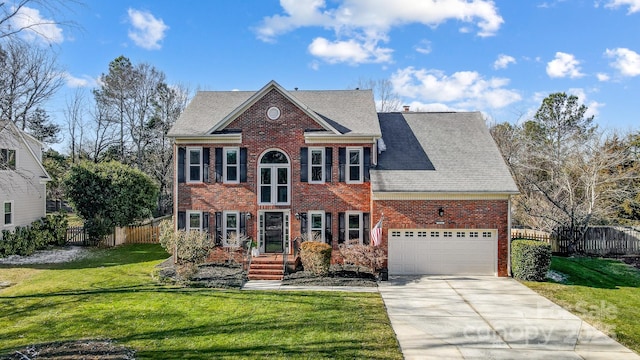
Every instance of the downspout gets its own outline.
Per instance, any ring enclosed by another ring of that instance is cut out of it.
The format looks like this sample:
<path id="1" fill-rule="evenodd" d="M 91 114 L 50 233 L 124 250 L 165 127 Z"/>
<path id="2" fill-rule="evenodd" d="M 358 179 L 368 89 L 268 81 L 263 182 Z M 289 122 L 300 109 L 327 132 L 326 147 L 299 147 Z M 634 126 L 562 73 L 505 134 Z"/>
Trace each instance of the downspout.
<path id="1" fill-rule="evenodd" d="M 507 265 L 508 267 L 507 272 L 508 276 L 512 276 L 511 269 L 511 242 L 512 244 L 511 237 L 511 195 L 509 195 L 508 200 L 508 232 L 507 236 L 508 246 L 508 254 Z"/>

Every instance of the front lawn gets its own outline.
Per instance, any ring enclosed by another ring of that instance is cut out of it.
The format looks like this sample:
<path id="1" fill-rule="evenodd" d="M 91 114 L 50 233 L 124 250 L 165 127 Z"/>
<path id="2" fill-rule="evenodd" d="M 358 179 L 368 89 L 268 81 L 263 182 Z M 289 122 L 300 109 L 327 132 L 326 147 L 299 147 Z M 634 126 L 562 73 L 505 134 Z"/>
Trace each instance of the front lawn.
<path id="1" fill-rule="evenodd" d="M 0 291 L 0 356 L 31 344 L 83 339 L 108 339 L 135 349 L 137 359 L 173 359 L 248 358 L 345 358 L 402 359 L 399 348 L 379 294 L 331 292 L 247 291 L 229 290 L 189 289 L 159 285 L 152 277 L 156 265 L 169 256 L 158 245 L 130 245 L 106 250 L 95 250 L 92 257 L 71 263 L 23 268 L 0 266 L 0 281 L 10 280 L 14 285 Z"/>
<path id="2" fill-rule="evenodd" d="M 624 345 L 635 351 L 640 353 L 640 271 L 619 261 L 614 260 L 590 258 L 574 258 L 552 257 L 551 270 L 558 272 L 567 276 L 566 280 L 561 283 L 545 282 L 547 283 L 524 282 L 524 284 L 562 306 L 614 338 Z"/>

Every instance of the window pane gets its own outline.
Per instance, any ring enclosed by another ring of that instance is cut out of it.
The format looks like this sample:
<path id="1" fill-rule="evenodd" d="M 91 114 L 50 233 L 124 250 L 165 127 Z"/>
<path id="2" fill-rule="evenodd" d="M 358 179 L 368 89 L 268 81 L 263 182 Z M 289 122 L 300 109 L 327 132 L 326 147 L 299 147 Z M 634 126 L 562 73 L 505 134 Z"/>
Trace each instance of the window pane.
<path id="1" fill-rule="evenodd" d="M 287 168 L 278 168 L 277 171 L 277 183 L 280 184 L 288 184 L 288 178 L 287 174 L 288 174 Z"/>
<path id="2" fill-rule="evenodd" d="M 261 186 L 261 197 L 260 201 L 263 203 L 270 203 L 271 201 L 271 187 L 269 186 Z"/>
<path id="3" fill-rule="evenodd" d="M 194 180 L 195 181 L 200 180 L 200 167 L 198 166 L 190 166 L 190 180 Z"/>
<path id="4" fill-rule="evenodd" d="M 311 164 L 316 165 L 321 165 L 322 163 L 322 151 L 318 150 L 313 150 L 311 154 Z"/>
<path id="5" fill-rule="evenodd" d="M 191 165 L 200 164 L 200 151 L 198 150 L 190 150 L 190 156 L 189 160 Z"/>
<path id="6" fill-rule="evenodd" d="M 237 164 L 237 151 L 235 150 L 227 150 L 227 164 Z"/>
<path id="7" fill-rule="evenodd" d="M 311 228 L 314 229 L 322 229 L 322 214 L 312 214 L 311 219 Z"/>
<path id="8" fill-rule="evenodd" d="M 263 156 L 260 163 L 267 164 L 284 163 L 288 163 L 286 156 L 282 153 L 278 151 L 270 151 Z"/>
<path id="9" fill-rule="evenodd" d="M 7 201 L 4 205 L 4 212 L 7 213 L 13 212 L 12 211 L 12 203 L 8 202 Z"/>
<path id="10" fill-rule="evenodd" d="M 12 170 L 15 170 L 16 168 L 16 151 L 14 150 L 8 150 L 8 168 Z"/>
<path id="11" fill-rule="evenodd" d="M 358 151 L 350 151 L 349 154 L 349 164 L 360 164 L 360 152 Z"/>
<path id="12" fill-rule="evenodd" d="M 5 214 L 4 217 L 4 224 L 9 225 L 7 224 L 12 224 L 11 215 L 12 214 Z"/>
<path id="13" fill-rule="evenodd" d="M 199 229 L 200 227 L 200 214 L 196 213 L 191 213 L 189 217 L 189 227 L 193 229 Z"/>
<path id="14" fill-rule="evenodd" d="M 349 230 L 349 239 L 359 239 L 360 235 L 360 234 L 359 230 Z"/>
<path id="15" fill-rule="evenodd" d="M 265 168 L 261 169 L 261 184 L 271 184 L 271 169 L 269 168 Z"/>
<path id="16" fill-rule="evenodd" d="M 360 227 L 360 216 L 357 214 L 351 214 L 350 216 L 349 214 L 348 224 L 348 228 L 351 229 L 359 229 Z"/>
<path id="17" fill-rule="evenodd" d="M 235 230 L 237 227 L 237 218 L 236 214 L 227 214 L 227 218 L 226 225 L 229 230 Z"/>
<path id="18" fill-rule="evenodd" d="M 349 180 L 352 181 L 359 181 L 360 179 L 360 167 L 358 166 L 350 166 L 349 169 Z"/>
<path id="19" fill-rule="evenodd" d="M 311 171 L 311 180 L 314 181 L 323 181 L 322 172 L 322 167 L 320 166 L 312 166 Z"/>
<path id="20" fill-rule="evenodd" d="M 237 175 L 237 167 L 235 166 L 228 166 L 227 169 L 227 181 L 236 181 L 238 180 Z"/>
<path id="21" fill-rule="evenodd" d="M 278 200 L 276 200 L 280 203 L 286 203 L 288 200 L 288 187 L 286 186 L 278 186 Z"/>

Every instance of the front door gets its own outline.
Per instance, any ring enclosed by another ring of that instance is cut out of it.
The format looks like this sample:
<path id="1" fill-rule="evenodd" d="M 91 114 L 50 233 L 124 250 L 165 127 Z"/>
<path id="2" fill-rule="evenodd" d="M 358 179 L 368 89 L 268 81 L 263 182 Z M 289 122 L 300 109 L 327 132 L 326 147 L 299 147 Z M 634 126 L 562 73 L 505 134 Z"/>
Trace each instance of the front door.
<path id="1" fill-rule="evenodd" d="M 282 253 L 283 249 L 284 233 L 284 212 L 264 212 L 264 229 L 265 251 L 267 253 Z"/>

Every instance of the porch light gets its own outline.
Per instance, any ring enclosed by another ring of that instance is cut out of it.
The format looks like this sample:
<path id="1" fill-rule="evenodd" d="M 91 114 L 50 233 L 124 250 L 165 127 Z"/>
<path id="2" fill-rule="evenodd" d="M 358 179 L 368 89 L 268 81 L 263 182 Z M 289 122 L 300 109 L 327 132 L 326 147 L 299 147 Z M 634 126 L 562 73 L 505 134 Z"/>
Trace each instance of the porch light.
<path id="1" fill-rule="evenodd" d="M 251 219 L 251 215 L 252 216 L 250 212 L 247 212 L 246 215 L 246 217 L 248 220 Z"/>
<path id="2" fill-rule="evenodd" d="M 444 210 L 441 206 L 438 211 L 438 215 L 441 217 L 445 216 L 444 215 Z"/>

